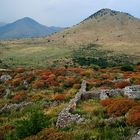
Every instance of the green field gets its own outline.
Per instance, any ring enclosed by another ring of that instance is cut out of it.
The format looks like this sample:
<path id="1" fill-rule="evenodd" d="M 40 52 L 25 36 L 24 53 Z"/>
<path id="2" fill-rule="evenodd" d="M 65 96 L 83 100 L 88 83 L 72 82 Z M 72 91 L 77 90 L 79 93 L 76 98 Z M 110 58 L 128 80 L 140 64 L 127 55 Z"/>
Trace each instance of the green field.
<path id="1" fill-rule="evenodd" d="M 66 57 L 70 55 L 72 50 L 68 48 L 61 47 L 45 46 L 30 46 L 27 45 L 23 46 L 8 46 L 0 47 L 0 58 L 2 61 L 4 63 L 11 67 L 23 67 L 21 66 L 28 67 L 46 67 L 48 65 L 52 65 L 54 60 L 55 61 L 58 60 L 58 59 Z"/>

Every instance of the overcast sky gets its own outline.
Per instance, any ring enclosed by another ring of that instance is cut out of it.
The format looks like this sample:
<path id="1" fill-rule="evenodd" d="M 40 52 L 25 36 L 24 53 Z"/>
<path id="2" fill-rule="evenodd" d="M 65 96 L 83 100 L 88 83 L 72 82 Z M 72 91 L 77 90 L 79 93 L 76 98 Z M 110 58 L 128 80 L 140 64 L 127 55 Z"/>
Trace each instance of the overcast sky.
<path id="1" fill-rule="evenodd" d="M 0 0 L 0 21 L 9 23 L 21 18 L 26 17 L 30 17 L 45 25 L 50 26 L 62 26 L 64 27 L 71 26 L 78 23 L 82 20 L 86 18 L 95 12 L 103 8 L 109 8 L 115 10 L 127 12 L 135 16 L 140 18 L 140 0 Z"/>

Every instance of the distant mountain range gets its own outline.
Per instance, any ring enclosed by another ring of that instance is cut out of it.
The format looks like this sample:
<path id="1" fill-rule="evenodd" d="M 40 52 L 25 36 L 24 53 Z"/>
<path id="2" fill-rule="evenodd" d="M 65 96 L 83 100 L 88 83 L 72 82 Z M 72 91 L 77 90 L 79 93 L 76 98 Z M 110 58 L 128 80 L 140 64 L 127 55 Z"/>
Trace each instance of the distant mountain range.
<path id="1" fill-rule="evenodd" d="M 7 24 L 0 22 L 0 39 L 12 39 L 27 38 L 38 37 L 42 37 L 50 35 L 56 32 L 58 32 L 64 29 L 65 28 L 55 27 L 48 27 L 43 25 L 32 19 L 28 17 L 26 17 L 21 19 L 20 19 L 12 23 L 8 24 Z"/>

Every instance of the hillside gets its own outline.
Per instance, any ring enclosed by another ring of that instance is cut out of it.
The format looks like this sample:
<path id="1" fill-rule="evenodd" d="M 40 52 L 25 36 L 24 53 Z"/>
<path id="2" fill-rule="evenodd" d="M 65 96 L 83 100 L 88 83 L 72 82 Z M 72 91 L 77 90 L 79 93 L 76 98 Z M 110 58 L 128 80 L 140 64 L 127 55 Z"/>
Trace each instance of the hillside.
<path id="1" fill-rule="evenodd" d="M 73 46 L 87 44 L 91 43 L 98 44 L 102 44 L 103 48 L 106 49 L 129 53 L 135 54 L 135 55 L 139 53 L 140 51 L 139 45 L 140 43 L 140 20 L 126 13 L 115 11 L 108 9 L 103 9 L 90 16 L 78 24 L 72 27 L 54 35 L 53 35 L 47 39 L 52 40 L 53 40 L 54 43 L 63 45 L 68 46 Z"/>
<path id="2" fill-rule="evenodd" d="M 63 29 L 64 28 L 54 27 L 49 27 L 42 25 L 34 20 L 30 18 L 26 17 L 25 18 L 18 20 L 14 22 L 1 27 L 0 28 L 0 39 L 9 39 L 22 38 L 39 37 L 46 36 L 59 31 Z"/>
<path id="3" fill-rule="evenodd" d="M 118 68 L 108 69 L 100 69 L 96 70 L 91 68 L 74 68 L 70 67 L 68 68 L 54 68 L 54 67 L 42 69 L 29 69 L 19 68 L 11 70 L 0 70 L 0 116 L 1 120 L 0 131 L 0 136 L 1 140 L 96 140 L 139 140 L 140 136 L 140 93 L 140 72 L 140 66 L 136 66 L 134 71 L 121 71 L 123 70 Z"/>
<path id="4" fill-rule="evenodd" d="M 0 22 L 0 27 L 1 27 L 7 24 L 3 22 Z"/>
<path id="5" fill-rule="evenodd" d="M 44 37 L 49 34 L 59 30 L 59 27 L 46 27 L 29 18 L 25 18 L 4 26 L 0 28 L 0 38 L 18 38 L 11 40 L 0 40 L 0 140 L 140 140 L 140 40 L 140 31 L 140 20 L 126 13 L 119 12 L 108 9 L 102 9 L 76 25 L 63 31 Z M 35 38 L 27 38 L 29 37 L 37 37 Z M 38 35 L 44 36 L 39 37 Z"/>

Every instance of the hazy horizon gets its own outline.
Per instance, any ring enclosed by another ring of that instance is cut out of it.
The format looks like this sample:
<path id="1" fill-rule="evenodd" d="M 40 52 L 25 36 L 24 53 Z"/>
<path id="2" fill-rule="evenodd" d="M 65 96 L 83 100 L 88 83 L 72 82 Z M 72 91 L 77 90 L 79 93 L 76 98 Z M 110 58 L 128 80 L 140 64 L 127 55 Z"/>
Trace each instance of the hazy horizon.
<path id="1" fill-rule="evenodd" d="M 10 23 L 15 21 L 24 17 L 28 17 L 32 18 L 40 23 L 45 25 L 47 26 L 51 26 L 68 27 L 74 25 L 78 23 L 92 14 L 103 8 L 108 8 L 113 10 L 125 12 L 130 14 L 138 18 L 140 18 L 140 11 L 139 7 L 140 5 L 140 1 L 134 0 L 129 2 L 125 0 L 123 2 L 119 0 L 98 0 L 100 1 L 92 0 L 83 1 L 77 0 L 73 0 L 69 1 L 65 0 L 46 0 L 48 1 L 42 0 L 29 0 L 31 1 L 25 0 L 11 0 L 13 1 L 5 0 L 0 0 L 0 22 Z"/>

